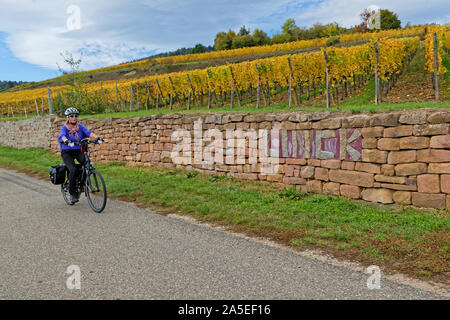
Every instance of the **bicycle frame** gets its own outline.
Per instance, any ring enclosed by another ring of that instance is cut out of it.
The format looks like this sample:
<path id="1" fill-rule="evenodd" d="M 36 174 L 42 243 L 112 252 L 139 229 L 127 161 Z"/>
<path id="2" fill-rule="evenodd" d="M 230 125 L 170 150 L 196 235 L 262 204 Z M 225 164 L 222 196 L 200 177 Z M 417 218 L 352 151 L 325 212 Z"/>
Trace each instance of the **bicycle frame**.
<path id="1" fill-rule="evenodd" d="M 85 161 L 83 165 L 82 175 L 81 176 L 78 181 L 80 185 L 80 192 L 87 192 L 84 188 L 87 183 L 91 184 L 88 178 L 89 174 L 94 168 L 91 161 L 89 157 L 88 150 L 89 150 L 88 146 L 89 142 L 88 140 L 82 140 L 81 142 L 80 140 L 81 149 L 80 149 L 83 153 L 85 157 Z M 98 191 L 98 184 L 97 177 L 95 177 L 97 190 L 94 191 Z"/>

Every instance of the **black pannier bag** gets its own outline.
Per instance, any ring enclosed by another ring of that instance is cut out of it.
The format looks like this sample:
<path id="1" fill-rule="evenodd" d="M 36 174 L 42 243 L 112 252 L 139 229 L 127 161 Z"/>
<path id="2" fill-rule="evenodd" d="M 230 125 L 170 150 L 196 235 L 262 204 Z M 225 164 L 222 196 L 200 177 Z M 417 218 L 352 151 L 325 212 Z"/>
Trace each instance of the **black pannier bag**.
<path id="1" fill-rule="evenodd" d="M 67 168 L 65 164 L 60 164 L 58 165 L 49 167 L 49 176 L 52 183 L 56 185 L 63 184 L 65 180 Z"/>

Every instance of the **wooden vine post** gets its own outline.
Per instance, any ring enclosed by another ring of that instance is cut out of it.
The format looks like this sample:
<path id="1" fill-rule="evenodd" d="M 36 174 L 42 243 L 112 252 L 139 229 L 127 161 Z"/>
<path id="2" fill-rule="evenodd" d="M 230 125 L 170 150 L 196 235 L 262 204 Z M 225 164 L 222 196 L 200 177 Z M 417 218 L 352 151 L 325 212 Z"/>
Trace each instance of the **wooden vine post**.
<path id="1" fill-rule="evenodd" d="M 375 55 L 375 103 L 376 105 L 380 103 L 380 84 L 378 75 L 379 51 L 378 44 L 376 41 L 374 45 Z"/>
<path id="2" fill-rule="evenodd" d="M 170 110 L 172 110 L 173 102 L 173 97 L 174 91 L 176 95 L 176 93 L 174 87 L 172 78 L 169 75 L 169 79 L 171 84 L 170 102 Z"/>
<path id="3" fill-rule="evenodd" d="M 129 105 L 130 111 L 132 111 L 132 107 L 133 95 L 133 88 L 131 83 L 130 88 L 130 101 Z"/>
<path id="4" fill-rule="evenodd" d="M 439 69 L 438 50 L 438 42 L 437 35 L 435 32 L 433 35 L 433 40 L 434 60 L 434 79 L 435 87 L 434 85 L 435 91 L 435 98 L 438 102 L 439 100 Z"/>
<path id="5" fill-rule="evenodd" d="M 330 106 L 330 96 L 329 79 L 328 61 L 327 53 L 325 49 L 324 52 L 325 67 L 326 73 L 325 73 L 326 91 L 326 107 L 329 108 Z"/>
<path id="6" fill-rule="evenodd" d="M 211 107 L 211 98 L 212 94 L 211 85 L 210 79 L 209 70 L 205 71 L 207 72 L 208 84 L 208 109 L 212 108 Z"/>
<path id="7" fill-rule="evenodd" d="M 256 108 L 259 108 L 260 106 L 260 76 L 258 66 L 256 63 L 255 65 L 257 72 L 257 97 Z"/>
<path id="8" fill-rule="evenodd" d="M 49 87 L 47 91 L 48 95 L 48 100 L 49 110 L 49 114 L 52 115 L 53 113 L 52 107 L 51 92 Z"/>
<path id="9" fill-rule="evenodd" d="M 157 102 L 156 106 L 158 110 L 159 106 L 159 101 L 161 95 L 161 99 L 165 99 L 164 98 L 159 82 L 158 79 L 155 79 L 158 89 L 157 96 Z"/>
<path id="10" fill-rule="evenodd" d="M 119 92 L 117 84 L 117 81 L 115 86 L 116 90 L 116 110 L 119 110 Z"/>
<path id="11" fill-rule="evenodd" d="M 145 104 L 146 110 L 148 110 L 149 100 L 149 88 L 147 80 L 145 84 L 146 88 L 146 95 Z"/>
<path id="12" fill-rule="evenodd" d="M 232 66 L 229 66 L 231 74 L 232 82 L 232 88 L 233 88 L 235 83 L 235 79 L 233 71 Z M 238 88 L 236 88 L 236 92 L 238 97 L 238 104 L 240 108 L 241 106 L 241 100 L 240 93 Z"/>
<path id="13" fill-rule="evenodd" d="M 287 58 L 290 71 L 289 75 L 289 79 L 288 98 L 288 105 L 289 109 L 291 107 L 292 93 L 292 79 L 293 71 L 291 62 L 291 58 L 289 57 Z"/>
<path id="14" fill-rule="evenodd" d="M 194 102 L 195 100 L 195 92 L 193 87 L 191 81 L 189 74 L 187 74 L 187 76 L 188 82 L 190 87 L 188 95 L 188 110 L 190 110 L 191 98 L 191 91 L 194 97 Z"/>
<path id="15" fill-rule="evenodd" d="M 139 83 L 136 83 L 136 101 L 137 109 L 138 111 L 140 107 L 139 94 Z"/>

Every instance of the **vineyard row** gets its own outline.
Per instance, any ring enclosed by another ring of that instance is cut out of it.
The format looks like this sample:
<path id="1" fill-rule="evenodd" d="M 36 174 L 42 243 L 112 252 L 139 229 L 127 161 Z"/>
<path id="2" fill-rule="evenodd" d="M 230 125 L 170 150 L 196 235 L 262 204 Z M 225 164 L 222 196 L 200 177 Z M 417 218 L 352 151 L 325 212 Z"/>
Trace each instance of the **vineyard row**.
<path id="1" fill-rule="evenodd" d="M 268 97 L 277 91 L 289 88 L 289 95 L 293 90 L 296 104 L 304 91 L 309 95 L 309 91 L 327 87 L 332 91 L 341 88 L 354 87 L 369 75 L 373 75 L 375 71 L 375 41 L 364 45 L 342 48 L 329 48 L 316 52 L 281 56 L 198 70 L 153 76 L 117 82 L 113 81 L 83 85 L 83 89 L 93 96 L 97 95 L 115 110 L 123 109 L 126 105 L 132 106 L 161 107 L 167 105 L 171 108 L 175 101 L 182 103 L 186 100 L 189 108 L 193 103 L 203 104 L 203 98 L 207 98 L 209 108 L 213 102 L 223 101 L 226 94 L 231 95 L 231 101 L 242 102 L 241 94 L 255 93 L 259 106 L 259 99 Z M 378 50 L 377 76 L 386 83 L 392 80 L 405 63 L 406 59 L 416 51 L 419 45 L 419 36 L 396 39 L 385 38 L 377 40 Z M 51 100 L 56 98 L 70 87 L 52 88 L 53 93 L 48 89 L 39 89 L 0 94 L 0 102 L 2 114 L 33 113 L 40 110 L 48 111 Z"/>

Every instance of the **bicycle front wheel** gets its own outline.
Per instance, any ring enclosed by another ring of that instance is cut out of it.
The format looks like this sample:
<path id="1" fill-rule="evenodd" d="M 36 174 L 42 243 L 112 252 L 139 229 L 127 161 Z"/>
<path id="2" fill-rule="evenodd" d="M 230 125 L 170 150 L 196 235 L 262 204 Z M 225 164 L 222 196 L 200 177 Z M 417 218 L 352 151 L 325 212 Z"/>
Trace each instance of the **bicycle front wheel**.
<path id="1" fill-rule="evenodd" d="M 85 190 L 88 202 L 93 211 L 99 213 L 103 211 L 106 205 L 107 200 L 107 196 L 106 187 L 104 180 L 100 173 L 96 169 L 90 171 L 85 183 Z"/>

